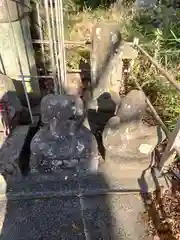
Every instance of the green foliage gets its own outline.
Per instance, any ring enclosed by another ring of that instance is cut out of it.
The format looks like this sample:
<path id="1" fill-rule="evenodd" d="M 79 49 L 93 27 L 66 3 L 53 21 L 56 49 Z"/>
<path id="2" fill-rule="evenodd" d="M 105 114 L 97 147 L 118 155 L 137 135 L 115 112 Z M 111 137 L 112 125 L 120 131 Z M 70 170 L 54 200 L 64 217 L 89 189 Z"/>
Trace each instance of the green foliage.
<path id="1" fill-rule="evenodd" d="M 84 62 L 85 63 L 89 62 L 90 57 L 89 50 L 85 48 L 81 47 L 75 49 L 71 49 L 66 52 L 68 61 L 67 64 L 68 68 L 75 69 L 79 69 L 80 65 L 80 63 Z"/>
<path id="2" fill-rule="evenodd" d="M 127 35 L 127 39 L 131 40 L 135 37 L 139 37 L 140 42 L 149 53 L 168 70 L 172 72 L 178 81 L 180 78 L 178 69 L 179 65 L 180 51 L 180 11 L 169 8 L 163 5 L 159 5 L 155 10 L 142 11 L 138 14 L 136 14 L 133 20 L 127 24 L 126 28 L 128 28 Z M 150 98 L 152 103 L 156 108 L 161 117 L 170 129 L 171 130 L 175 127 L 176 121 L 180 114 L 180 94 L 169 84 L 165 78 L 160 75 L 152 65 L 141 56 L 140 55 L 136 62 L 136 66 L 134 69 L 134 73 L 140 83 L 144 85 L 144 90 Z"/>
<path id="3" fill-rule="evenodd" d="M 87 21 L 98 20 L 100 19 L 106 21 L 116 21 L 119 25 L 123 38 L 128 41 L 133 41 L 133 37 L 138 37 L 141 45 L 147 50 L 149 54 L 155 58 L 159 62 L 168 70 L 172 72 L 177 80 L 180 82 L 180 73 L 179 75 L 180 65 L 179 61 L 180 55 L 180 10 L 168 7 L 164 4 L 162 4 L 153 9 L 143 10 L 137 12 L 132 9 L 125 9 L 118 11 L 101 7 L 93 9 L 93 7 L 82 9 L 81 7 L 87 6 L 87 1 L 75 0 L 68 0 L 76 3 L 76 6 L 79 12 L 81 25 L 87 26 Z M 134 74 L 153 104 L 163 120 L 171 131 L 174 127 L 177 119 L 180 114 L 180 98 L 179 94 L 167 81 L 143 56 L 139 55 L 139 56 L 135 63 L 133 71 Z M 68 52 L 68 66 L 76 68 L 79 66 L 79 62 L 83 59 L 83 61 L 89 61 L 89 55 L 83 55 L 82 52 L 88 52 L 88 50 L 77 50 L 79 51 Z M 72 31 L 76 25 L 77 18 L 74 18 L 74 15 L 69 15 L 70 23 L 70 31 Z M 134 86 L 131 81 L 131 87 L 135 87 Z"/>

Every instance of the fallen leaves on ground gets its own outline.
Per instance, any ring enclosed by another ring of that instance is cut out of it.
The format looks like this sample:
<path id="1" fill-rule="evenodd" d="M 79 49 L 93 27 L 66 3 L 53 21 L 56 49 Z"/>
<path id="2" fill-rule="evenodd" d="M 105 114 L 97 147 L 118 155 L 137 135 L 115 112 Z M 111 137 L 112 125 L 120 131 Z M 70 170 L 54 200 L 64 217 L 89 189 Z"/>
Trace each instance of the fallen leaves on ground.
<path id="1" fill-rule="evenodd" d="M 154 194 L 146 196 L 147 199 L 145 201 L 146 205 L 147 223 L 148 229 L 150 233 L 154 237 L 153 240 L 180 240 L 180 181 L 178 180 L 172 182 L 172 187 L 168 189 L 164 189 L 163 191 L 155 192 Z"/>

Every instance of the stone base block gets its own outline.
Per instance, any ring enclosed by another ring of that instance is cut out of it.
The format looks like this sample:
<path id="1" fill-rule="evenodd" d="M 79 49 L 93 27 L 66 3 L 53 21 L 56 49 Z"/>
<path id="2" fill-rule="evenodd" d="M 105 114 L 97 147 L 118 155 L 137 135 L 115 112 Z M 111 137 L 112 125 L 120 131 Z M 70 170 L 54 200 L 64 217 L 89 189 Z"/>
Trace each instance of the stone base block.
<path id="1" fill-rule="evenodd" d="M 123 163 L 122 165 L 113 163 L 114 162 L 108 163 L 106 162 L 100 167 L 99 172 L 101 172 L 108 183 L 109 187 L 112 189 L 117 190 L 128 189 L 132 191 L 152 192 L 160 187 L 165 187 L 167 186 L 167 182 L 166 182 L 164 177 L 162 176 L 157 176 L 157 175 L 153 168 L 148 166 L 147 161 L 143 163 L 139 164 L 140 163 L 128 163 L 128 159 L 127 158 L 127 163 Z"/>

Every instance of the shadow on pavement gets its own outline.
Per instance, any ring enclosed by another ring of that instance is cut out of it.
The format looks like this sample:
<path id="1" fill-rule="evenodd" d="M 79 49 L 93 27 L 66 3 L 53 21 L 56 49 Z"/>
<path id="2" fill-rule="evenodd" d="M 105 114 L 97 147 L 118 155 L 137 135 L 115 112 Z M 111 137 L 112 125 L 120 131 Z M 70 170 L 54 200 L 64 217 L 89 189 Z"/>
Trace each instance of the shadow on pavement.
<path id="1" fill-rule="evenodd" d="M 108 186 L 103 176 L 99 176 L 97 183 L 93 177 L 86 178 L 86 180 L 81 179 L 59 180 L 42 180 L 29 177 L 29 179 L 25 179 L 14 184 L 9 183 L 7 189 L 6 200 L 0 200 L 1 210 L 1 220 L 3 222 L 0 239 L 27 240 L 38 240 L 81 239 L 126 239 L 121 237 L 121 233 L 118 226 L 116 226 L 116 220 L 111 211 L 111 201 L 107 195 L 97 195 L 92 192 L 103 186 L 107 188 Z M 80 191 L 83 196 L 79 196 Z"/>

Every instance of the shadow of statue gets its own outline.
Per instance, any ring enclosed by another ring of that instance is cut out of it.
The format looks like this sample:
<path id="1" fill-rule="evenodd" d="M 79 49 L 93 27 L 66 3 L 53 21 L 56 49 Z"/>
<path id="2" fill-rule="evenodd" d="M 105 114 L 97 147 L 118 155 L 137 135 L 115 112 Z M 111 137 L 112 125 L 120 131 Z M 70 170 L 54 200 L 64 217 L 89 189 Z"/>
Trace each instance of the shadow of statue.
<path id="1" fill-rule="evenodd" d="M 107 92 L 106 92 L 99 96 L 97 100 L 98 106 L 97 110 L 91 109 L 88 110 L 88 121 L 92 132 L 95 136 L 98 144 L 98 148 L 100 153 L 103 158 L 104 160 L 105 158 L 105 149 L 103 145 L 102 135 L 104 128 L 106 125 L 109 119 L 114 116 L 115 108 L 116 110 L 116 105 L 112 99 L 110 94 Z"/>

